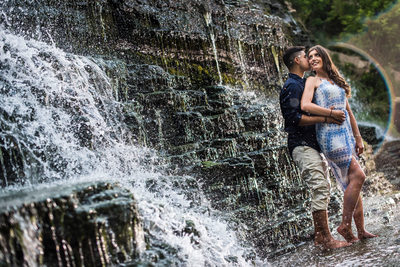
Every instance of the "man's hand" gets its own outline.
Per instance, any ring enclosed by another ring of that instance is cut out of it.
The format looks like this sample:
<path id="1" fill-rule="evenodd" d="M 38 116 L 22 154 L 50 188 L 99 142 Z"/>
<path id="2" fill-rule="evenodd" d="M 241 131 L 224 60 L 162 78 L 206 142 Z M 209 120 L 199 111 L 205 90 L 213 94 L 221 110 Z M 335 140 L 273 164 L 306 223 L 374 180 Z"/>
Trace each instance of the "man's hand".
<path id="1" fill-rule="evenodd" d="M 332 108 L 331 113 L 330 117 L 331 117 L 338 121 L 343 122 L 345 120 L 346 116 L 344 112 L 345 111 L 339 110 L 333 110 Z"/>
<path id="2" fill-rule="evenodd" d="M 326 123 L 332 123 L 340 125 L 344 122 L 343 121 L 339 121 L 335 119 L 332 117 L 327 117 L 327 119 Z"/>

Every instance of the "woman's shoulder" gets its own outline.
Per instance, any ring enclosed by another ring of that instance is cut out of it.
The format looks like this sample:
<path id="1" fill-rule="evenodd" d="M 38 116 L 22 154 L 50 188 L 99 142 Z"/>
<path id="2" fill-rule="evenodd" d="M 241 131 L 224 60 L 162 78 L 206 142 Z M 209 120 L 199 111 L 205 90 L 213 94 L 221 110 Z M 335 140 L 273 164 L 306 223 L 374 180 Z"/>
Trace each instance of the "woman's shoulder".
<path id="1" fill-rule="evenodd" d="M 313 76 L 309 76 L 306 80 L 306 85 L 307 85 L 311 86 L 310 85 L 315 88 L 319 86 L 321 82 L 320 79 L 320 78 Z"/>
<path id="2" fill-rule="evenodd" d="M 315 83 L 320 80 L 318 77 L 313 76 L 309 76 L 308 78 L 307 76 L 306 82 L 313 83 Z"/>

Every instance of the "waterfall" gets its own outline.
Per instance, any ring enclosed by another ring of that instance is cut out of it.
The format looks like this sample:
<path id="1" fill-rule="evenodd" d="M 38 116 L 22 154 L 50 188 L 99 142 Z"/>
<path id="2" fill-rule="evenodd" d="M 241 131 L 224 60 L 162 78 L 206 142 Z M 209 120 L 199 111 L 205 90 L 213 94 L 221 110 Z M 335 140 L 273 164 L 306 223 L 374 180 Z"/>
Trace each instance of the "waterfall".
<path id="1" fill-rule="evenodd" d="M 211 24 L 212 22 L 211 14 L 207 12 L 204 15 L 204 17 L 207 27 L 209 30 L 210 40 L 211 40 L 214 57 L 218 74 L 219 80 L 219 84 L 222 84 L 222 78 L 220 69 L 219 65 L 217 48 L 216 46 L 216 42 L 214 32 Z"/>
<path id="2" fill-rule="evenodd" d="M 31 187 L 41 187 L 55 183 L 60 186 L 66 186 L 78 181 L 115 181 L 131 191 L 138 202 L 139 212 L 153 248 L 142 253 L 141 258 L 145 261 L 154 258 L 156 246 L 166 257 L 166 262 L 173 265 L 200 266 L 226 266 L 269 265 L 255 258 L 253 251 L 240 242 L 224 220 L 223 216 L 211 208 L 193 177 L 168 175 L 168 166 L 151 150 L 140 146 L 135 143 L 136 138 L 125 127 L 120 116 L 122 105 L 117 99 L 112 79 L 105 73 L 104 64 L 118 64 L 118 62 L 108 62 L 102 59 L 75 55 L 36 40 L 24 38 L 13 34 L 4 28 L 0 28 L 0 87 L 1 161 L 12 161 L 12 169 L 2 168 L 1 178 L 4 182 L 1 194 Z M 180 231 L 190 226 L 196 230 L 190 234 L 186 234 Z M 16 159 L 22 157 L 22 162 Z"/>
<path id="3" fill-rule="evenodd" d="M 238 42 L 238 48 L 240 63 L 241 69 L 243 73 L 243 79 L 245 84 L 245 88 L 247 88 L 249 87 L 248 80 L 246 74 L 246 69 L 244 59 L 242 48 L 240 40 Z"/>

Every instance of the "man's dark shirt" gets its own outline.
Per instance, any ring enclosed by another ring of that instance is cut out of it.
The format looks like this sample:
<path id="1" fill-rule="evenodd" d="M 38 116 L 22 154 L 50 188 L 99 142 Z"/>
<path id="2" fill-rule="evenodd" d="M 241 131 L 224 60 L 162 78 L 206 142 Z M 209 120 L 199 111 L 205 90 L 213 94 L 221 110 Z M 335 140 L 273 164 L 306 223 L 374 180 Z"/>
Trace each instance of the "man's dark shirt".
<path id="1" fill-rule="evenodd" d="M 315 125 L 305 126 L 298 126 L 301 119 L 302 114 L 309 115 L 301 110 L 300 104 L 305 84 L 305 79 L 303 79 L 297 75 L 289 72 L 289 77 L 285 83 L 281 91 L 280 96 L 280 105 L 282 113 L 285 123 L 284 122 L 285 131 L 288 132 L 288 147 L 291 155 L 294 148 L 298 146 L 308 146 L 313 148 L 320 152 L 320 148 L 316 139 Z"/>

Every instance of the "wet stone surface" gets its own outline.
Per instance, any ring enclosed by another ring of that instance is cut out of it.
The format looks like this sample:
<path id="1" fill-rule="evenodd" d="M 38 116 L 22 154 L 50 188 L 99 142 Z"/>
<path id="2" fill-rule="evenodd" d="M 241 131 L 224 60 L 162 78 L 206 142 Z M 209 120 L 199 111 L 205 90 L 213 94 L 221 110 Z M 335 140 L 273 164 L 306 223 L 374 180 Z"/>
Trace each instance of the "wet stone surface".
<path id="1" fill-rule="evenodd" d="M 379 236 L 375 238 L 361 241 L 355 243 L 350 247 L 327 251 L 314 246 L 313 241 L 306 242 L 291 252 L 274 258 L 269 261 L 272 266 L 372 266 L 398 266 L 400 257 L 399 236 L 400 223 L 399 210 L 399 192 L 394 193 L 382 196 L 366 197 L 364 203 L 365 219 L 366 229 L 370 232 Z M 335 226 L 331 229 L 335 239 L 344 240 L 336 231 Z M 356 233 L 356 229 L 352 230 Z"/>
<path id="2" fill-rule="evenodd" d="M 90 57 L 91 64 L 83 63 L 76 69 L 87 71 L 92 90 L 102 96 L 108 96 L 108 102 L 98 96 L 93 100 L 98 108 L 111 119 L 103 124 L 112 129 L 121 124 L 122 132 L 126 129 L 133 135 L 121 135 L 124 141 L 156 149 L 163 158 L 171 164 L 170 173 L 190 175 L 200 182 L 212 207 L 225 212 L 232 225 L 237 225 L 237 235 L 254 244 L 262 258 L 293 249 L 299 243 L 310 238 L 312 226 L 309 210 L 309 193 L 287 151 L 285 134 L 279 108 L 278 93 L 283 80 L 284 68 L 281 58 L 284 48 L 290 44 L 290 39 L 285 31 L 290 25 L 290 16 L 277 1 L 159 1 L 69 1 L 59 2 L 50 0 L 32 1 L 9 1 L 3 1 L 2 6 L 9 18 L 9 24 L 3 15 L 0 20 L 10 31 L 50 43 L 67 51 Z M 94 149 L 104 138 L 104 133 L 94 135 L 97 125 L 90 125 L 83 106 L 92 98 L 76 97 L 73 88 L 63 88 L 63 94 L 45 94 L 46 90 L 27 84 L 28 90 L 43 104 L 53 107 L 59 107 L 72 116 L 70 128 L 79 148 Z M 47 153 L 10 146 L 15 140 L 0 137 L 1 158 L 9 166 L 2 171 L 2 186 L 7 186 L 7 181 L 18 184 L 29 179 L 21 169 L 21 159 L 31 152 L 46 161 L 63 180 L 72 161 L 62 160 L 63 152 L 50 144 Z M 59 81 L 75 81 L 76 72 L 63 76 L 65 66 L 50 53 L 43 53 L 37 57 L 60 70 Z M 121 112 L 108 113 L 111 109 L 103 109 L 110 103 L 121 107 Z M 333 201 L 332 216 L 340 211 L 339 201 Z M 97 65 L 108 77 L 96 76 Z M 49 253 L 47 257 L 54 259 L 57 255 Z M 99 258 L 107 262 L 106 253 Z M 194 233 L 189 222 L 187 231 Z M 118 130 L 109 135 L 120 136 Z M 23 119 L 30 120 L 28 111 Z M 21 8 L 14 8 L 17 2 Z M 100 213 L 104 210 L 97 205 Z M 77 170 L 84 169 L 78 165 Z"/>
<path id="3" fill-rule="evenodd" d="M 92 266 L 100 264 L 111 265 L 134 259 L 145 248 L 144 236 L 134 197 L 129 191 L 119 188 L 117 184 L 101 182 L 69 185 L 61 188 L 54 186 L 39 188 L 34 190 L 16 191 L 1 196 L 0 213 L 0 264 L 5 266 L 40 265 L 54 266 L 59 265 L 79 265 Z"/>
<path id="4" fill-rule="evenodd" d="M 392 141 L 388 141 L 384 143 L 380 149 L 376 154 L 375 159 L 376 165 L 376 169 L 384 174 L 386 178 L 393 186 L 396 190 L 400 190 L 400 140 L 394 140 Z"/>

